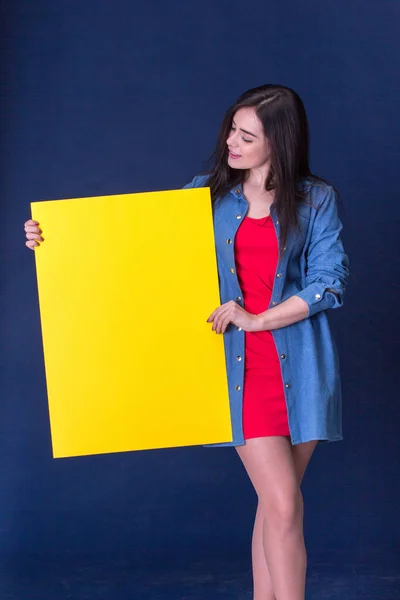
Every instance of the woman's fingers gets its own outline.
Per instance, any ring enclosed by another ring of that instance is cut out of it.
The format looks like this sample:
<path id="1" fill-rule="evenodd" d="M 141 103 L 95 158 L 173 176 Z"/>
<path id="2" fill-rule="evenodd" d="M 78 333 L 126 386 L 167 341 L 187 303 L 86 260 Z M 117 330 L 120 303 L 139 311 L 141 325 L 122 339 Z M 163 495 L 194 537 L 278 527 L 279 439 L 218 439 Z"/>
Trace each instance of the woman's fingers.
<path id="1" fill-rule="evenodd" d="M 26 233 L 42 233 L 42 230 L 37 226 L 25 226 L 24 229 Z"/>
<path id="2" fill-rule="evenodd" d="M 213 324 L 213 328 L 216 332 L 217 333 L 221 333 L 222 331 L 222 325 L 224 321 L 228 318 L 228 322 L 229 322 L 229 318 L 230 308 L 229 304 L 224 304 L 226 305 L 223 305 L 219 308 Z"/>
<path id="3" fill-rule="evenodd" d="M 212 321 L 212 329 L 213 331 L 217 331 L 218 324 L 220 312 L 222 307 L 220 307 L 214 311 L 210 318 L 210 321 Z"/>
<path id="4" fill-rule="evenodd" d="M 27 233 L 26 236 L 27 239 L 30 240 L 36 240 L 43 241 L 43 239 L 39 234 L 35 233 Z"/>
<path id="5" fill-rule="evenodd" d="M 39 224 L 37 221 L 31 220 L 29 220 L 24 223 L 25 232 L 26 231 L 30 229 L 28 228 L 38 228 Z"/>
<path id="6" fill-rule="evenodd" d="M 214 319 L 216 315 L 217 315 L 221 308 L 221 306 L 220 306 L 214 310 L 209 317 L 208 316 L 207 322 L 212 322 Z"/>
<path id="7" fill-rule="evenodd" d="M 234 310 L 237 305 L 234 301 L 230 301 L 220 306 L 211 314 L 207 320 L 207 322 L 213 322 L 212 329 L 214 331 L 217 333 L 223 333 L 231 320 L 234 313 Z"/>
<path id="8" fill-rule="evenodd" d="M 225 333 L 226 330 L 231 321 L 231 319 L 229 316 L 225 316 L 221 323 L 221 333 Z"/>
<path id="9" fill-rule="evenodd" d="M 33 220 L 28 220 L 24 225 L 24 229 L 26 233 L 26 237 L 28 241 L 24 244 L 29 248 L 33 250 L 37 246 L 39 246 L 39 242 L 45 241 L 41 235 L 43 231 L 39 227 L 39 223 Z"/>

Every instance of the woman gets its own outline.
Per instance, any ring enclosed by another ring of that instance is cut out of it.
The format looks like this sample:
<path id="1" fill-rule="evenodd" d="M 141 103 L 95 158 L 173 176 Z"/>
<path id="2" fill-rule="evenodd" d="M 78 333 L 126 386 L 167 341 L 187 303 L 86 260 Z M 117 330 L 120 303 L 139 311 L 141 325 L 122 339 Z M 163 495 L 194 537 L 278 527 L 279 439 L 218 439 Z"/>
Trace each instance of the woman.
<path id="1" fill-rule="evenodd" d="M 227 112 L 221 130 L 210 173 L 196 177 L 187 187 L 210 186 L 213 203 L 214 227 L 222 304 L 207 318 L 215 332 L 224 334 L 234 442 L 223 444 L 235 446 L 258 496 L 252 546 L 254 600 L 303 600 L 305 592 L 306 556 L 303 534 L 303 507 L 300 484 L 317 442 L 341 440 L 341 396 L 337 357 L 326 314 L 327 309 L 341 306 L 348 275 L 348 261 L 340 239 L 341 225 L 338 216 L 334 189 L 310 172 L 308 161 L 308 125 L 303 103 L 293 90 L 279 85 L 265 85 L 245 92 Z M 43 241 L 38 223 L 30 220 L 25 223 L 27 246 L 32 249 Z"/>

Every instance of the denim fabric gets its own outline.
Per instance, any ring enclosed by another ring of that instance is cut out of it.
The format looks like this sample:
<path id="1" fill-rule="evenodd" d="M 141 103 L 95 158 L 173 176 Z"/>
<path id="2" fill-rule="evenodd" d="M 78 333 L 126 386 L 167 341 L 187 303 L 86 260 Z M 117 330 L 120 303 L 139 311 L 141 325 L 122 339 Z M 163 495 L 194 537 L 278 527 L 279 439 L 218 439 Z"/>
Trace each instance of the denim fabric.
<path id="1" fill-rule="evenodd" d="M 288 239 L 286 247 L 281 251 L 271 300 L 270 308 L 295 295 L 306 301 L 309 309 L 308 318 L 272 332 L 280 362 L 287 407 L 292 445 L 312 440 L 335 441 L 342 439 L 342 405 L 338 358 L 328 321 L 326 309 L 341 307 L 348 276 L 348 261 L 340 237 L 342 226 L 338 216 L 335 191 L 324 183 L 303 180 L 301 184 L 307 191 L 307 198 L 298 206 L 299 228 Z M 221 303 L 234 300 L 243 307 L 242 294 L 236 274 L 234 250 L 235 235 L 249 208 L 240 184 L 214 203 L 213 214 Z M 245 360 L 237 361 L 238 356 L 244 357 L 244 332 L 230 323 L 224 335 L 224 340 L 231 414 L 233 441 L 211 446 L 236 446 L 244 444 L 242 420 L 243 385 Z M 186 187 L 206 187 L 207 176 L 197 176 Z M 275 201 L 270 208 L 278 241 L 280 234 Z"/>

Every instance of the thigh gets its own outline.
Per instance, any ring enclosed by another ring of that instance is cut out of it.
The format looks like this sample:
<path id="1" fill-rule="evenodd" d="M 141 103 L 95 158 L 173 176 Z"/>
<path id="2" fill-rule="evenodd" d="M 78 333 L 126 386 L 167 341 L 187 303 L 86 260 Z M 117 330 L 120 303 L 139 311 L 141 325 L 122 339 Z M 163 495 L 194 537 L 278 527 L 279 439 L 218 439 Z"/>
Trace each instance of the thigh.
<path id="1" fill-rule="evenodd" d="M 287 437 L 273 436 L 248 439 L 244 446 L 235 447 L 244 465 L 260 501 L 266 509 L 278 506 L 283 506 L 294 503 L 299 493 L 299 484 L 296 466 L 290 441 Z"/>
<path id="2" fill-rule="evenodd" d="M 292 446 L 292 451 L 296 472 L 299 484 L 300 485 L 302 481 L 305 471 L 308 465 L 314 451 L 319 441 L 314 440 L 307 442 L 303 443 Z"/>

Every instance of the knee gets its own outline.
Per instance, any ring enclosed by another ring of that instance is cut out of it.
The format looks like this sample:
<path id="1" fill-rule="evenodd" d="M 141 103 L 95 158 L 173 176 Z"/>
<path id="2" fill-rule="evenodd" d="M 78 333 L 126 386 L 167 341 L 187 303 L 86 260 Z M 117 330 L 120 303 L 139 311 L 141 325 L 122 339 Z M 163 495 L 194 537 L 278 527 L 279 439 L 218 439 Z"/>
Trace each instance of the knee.
<path id="1" fill-rule="evenodd" d="M 302 523 L 303 513 L 303 499 L 299 489 L 288 494 L 277 495 L 273 500 L 264 504 L 263 511 L 267 526 L 283 534 L 295 530 L 297 530 Z"/>

